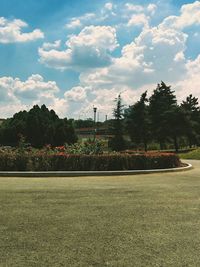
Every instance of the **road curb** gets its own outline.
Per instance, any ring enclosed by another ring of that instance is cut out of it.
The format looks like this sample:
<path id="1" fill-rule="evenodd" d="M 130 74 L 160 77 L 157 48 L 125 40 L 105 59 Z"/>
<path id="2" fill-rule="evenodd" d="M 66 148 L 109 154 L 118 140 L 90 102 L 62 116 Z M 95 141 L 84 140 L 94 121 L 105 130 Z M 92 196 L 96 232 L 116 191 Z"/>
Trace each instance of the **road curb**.
<path id="1" fill-rule="evenodd" d="M 0 171 L 0 177 L 25 177 L 23 178 L 30 177 L 66 177 L 95 176 L 110 176 L 119 175 L 117 176 L 126 175 L 146 174 L 161 173 L 174 172 L 178 172 L 190 170 L 193 168 L 192 164 L 186 163 L 184 163 L 188 165 L 184 167 L 174 168 L 162 169 L 142 170 L 132 170 L 112 171 L 45 171 L 39 172 L 19 171 L 21 172 L 15 171 Z"/>

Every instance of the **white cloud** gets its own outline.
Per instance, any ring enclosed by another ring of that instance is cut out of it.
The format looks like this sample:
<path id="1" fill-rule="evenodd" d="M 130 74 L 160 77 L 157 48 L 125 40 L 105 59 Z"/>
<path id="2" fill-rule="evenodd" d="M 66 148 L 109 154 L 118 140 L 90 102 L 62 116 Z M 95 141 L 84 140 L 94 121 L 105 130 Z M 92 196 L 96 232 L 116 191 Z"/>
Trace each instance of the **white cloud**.
<path id="1" fill-rule="evenodd" d="M 31 100 L 38 99 L 42 97 L 54 97 L 55 94 L 59 92 L 59 89 L 56 83 L 57 82 L 51 81 L 45 82 L 42 76 L 38 74 L 36 74 L 31 76 L 24 82 L 17 78 L 13 81 L 13 87 L 12 89 L 14 94 L 19 97 L 27 100 Z"/>
<path id="2" fill-rule="evenodd" d="M 125 6 L 126 7 L 128 11 L 136 12 L 140 13 L 144 11 L 144 7 L 141 5 L 137 5 L 129 3 L 126 3 Z"/>
<path id="3" fill-rule="evenodd" d="M 129 3 L 125 4 L 126 12 L 124 10 L 124 3 L 121 10 L 110 2 L 106 3 L 101 10 L 98 16 L 92 13 L 88 13 L 80 17 L 74 18 L 69 22 L 74 22 L 74 30 L 78 27 L 82 27 L 93 20 L 94 24 L 100 21 L 107 22 L 107 17 L 112 24 L 119 22 L 113 20 L 114 16 L 110 20 L 114 8 L 116 14 L 124 15 L 122 23 L 123 27 L 127 30 L 127 25 L 132 27 L 141 25 L 141 33 L 129 43 L 125 45 L 121 49 L 121 54 L 114 57 L 112 53 L 118 45 L 115 28 L 110 26 L 96 26 L 92 25 L 82 29 L 79 34 L 70 35 L 66 43 L 66 49 L 62 49 L 60 40 L 53 43 L 46 43 L 39 49 L 40 61 L 47 66 L 63 70 L 68 69 L 72 69 L 80 72 L 80 82 L 78 86 L 72 88 L 64 93 L 63 98 L 56 95 L 59 89 L 55 82 L 45 82 L 41 76 L 31 77 L 25 81 L 13 81 L 11 77 L 5 91 L 1 90 L 0 97 L 6 101 L 20 101 L 21 105 L 27 103 L 46 103 L 50 107 L 55 109 L 58 114 L 76 116 L 87 114 L 92 117 L 92 109 L 93 105 L 97 106 L 100 112 L 111 115 L 115 97 L 121 92 L 126 104 L 131 104 L 138 100 L 139 96 L 147 89 L 151 92 L 156 86 L 157 82 L 162 80 L 176 88 L 179 98 L 184 97 L 191 92 L 200 97 L 198 90 L 200 82 L 199 74 L 200 70 L 200 56 L 189 62 L 185 52 L 188 38 L 190 33 L 184 33 L 185 27 L 200 24 L 199 13 L 200 2 L 197 1 L 192 4 L 185 5 L 181 8 L 179 16 L 170 16 L 165 19 L 159 25 L 152 27 L 150 21 L 152 17 L 159 8 L 153 3 L 143 6 Z M 9 95 L 4 92 L 9 91 Z M 195 32 L 199 31 L 195 28 Z"/>
<path id="4" fill-rule="evenodd" d="M 199 75 L 200 71 L 200 55 L 198 55 L 196 59 L 192 60 L 189 60 L 186 65 L 187 70 L 189 75 L 192 77 L 196 75 Z"/>
<path id="5" fill-rule="evenodd" d="M 175 55 L 174 61 L 178 62 L 181 61 L 185 61 L 185 56 L 183 52 L 183 51 L 179 52 Z"/>
<path id="6" fill-rule="evenodd" d="M 15 103 L 13 102 L 17 101 L 16 97 L 14 96 L 13 91 L 12 89 L 14 84 L 14 80 L 10 77 L 3 77 L 1 78 L 0 79 L 0 99 L 1 105 L 4 103 L 10 102 L 11 103 Z"/>
<path id="7" fill-rule="evenodd" d="M 72 18 L 74 19 L 70 19 L 72 20 L 67 24 L 66 23 L 66 28 L 70 29 L 74 29 L 82 26 L 82 24 L 80 20 L 81 19 Z"/>
<path id="8" fill-rule="evenodd" d="M 89 89 L 88 88 L 84 88 L 80 86 L 76 86 L 78 87 L 74 87 L 70 90 L 65 92 L 64 96 L 68 101 L 77 102 L 84 101 L 86 98 L 87 92 L 85 92 Z"/>
<path id="9" fill-rule="evenodd" d="M 22 81 L 18 78 L 8 77 L 0 77 L 0 98 L 1 104 L 0 106 L 1 116 L 4 117 L 12 116 L 15 113 L 21 110 L 30 108 L 36 104 L 40 105 L 45 104 L 50 108 L 54 108 L 58 113 L 58 114 L 62 116 L 66 116 L 68 107 L 66 100 L 64 98 L 60 98 L 56 96 L 59 91 L 59 89 L 55 81 L 45 81 L 41 75 L 36 74 L 30 76 L 26 81 Z"/>
<path id="10" fill-rule="evenodd" d="M 42 47 L 47 50 L 55 48 L 59 48 L 61 44 L 61 40 L 58 40 L 53 43 L 44 43 Z"/>
<path id="11" fill-rule="evenodd" d="M 101 111 L 110 115 L 111 117 L 113 102 L 114 98 L 122 91 L 127 104 L 131 104 L 138 99 L 142 92 L 148 89 L 151 92 L 155 87 L 157 83 L 161 80 L 174 84 L 176 80 L 178 84 L 180 80 L 185 78 L 188 74 L 187 60 L 185 56 L 186 43 L 188 35 L 178 29 L 172 28 L 165 29 L 159 25 L 156 27 L 148 28 L 144 28 L 137 38 L 136 37 L 132 43 L 125 45 L 122 49 L 121 56 L 113 59 L 111 64 L 102 68 L 84 71 L 80 75 L 80 88 L 76 90 L 74 88 L 65 94 L 73 97 L 73 101 L 79 98 L 75 93 L 79 93 L 81 101 L 77 100 L 76 111 L 77 114 L 81 112 L 89 112 L 92 108 L 93 105 L 97 105 Z M 71 112 L 75 114 L 73 110 L 70 107 Z M 93 90 L 88 90 L 89 86 Z"/>
<path id="12" fill-rule="evenodd" d="M 188 95 L 193 94 L 193 96 L 198 97 L 200 101 L 200 93 L 199 89 L 200 83 L 200 75 L 199 77 L 200 69 L 200 55 L 198 55 L 196 59 L 188 61 L 186 65 L 187 71 L 187 72 L 184 78 L 176 83 L 173 84 L 173 86 L 176 90 L 177 94 L 179 100 L 184 100 Z"/>
<path id="13" fill-rule="evenodd" d="M 152 3 L 147 6 L 147 11 L 152 15 L 154 15 L 157 9 L 157 5 Z"/>
<path id="14" fill-rule="evenodd" d="M 113 4 L 110 2 L 109 2 L 105 4 L 105 9 L 110 10 L 108 11 L 112 11 L 113 7 Z"/>
<path id="15" fill-rule="evenodd" d="M 80 99 L 76 99 L 75 95 L 74 88 L 73 88 L 65 93 L 65 98 L 67 102 L 69 108 L 68 110 L 69 114 L 73 114 L 74 118 L 84 118 L 93 117 L 93 106 L 96 106 L 101 120 L 105 119 L 106 114 L 110 119 L 113 115 L 113 109 L 115 105 L 114 99 L 121 93 L 123 102 L 127 106 L 132 104 L 137 101 L 142 93 L 148 89 L 149 91 L 153 91 L 155 85 L 154 85 L 143 86 L 138 90 L 134 90 L 131 88 L 126 86 L 122 87 L 106 88 L 100 87 L 102 88 L 95 88 L 80 86 L 79 90 L 81 91 L 81 96 L 84 96 Z M 69 99 L 69 95 L 73 95 L 73 99 Z M 76 92 L 76 87 L 75 90 Z"/>
<path id="16" fill-rule="evenodd" d="M 71 35 L 68 41 L 66 42 L 67 48 L 66 50 L 62 51 L 54 49 L 48 51 L 43 47 L 39 48 L 40 62 L 44 64 L 49 67 L 60 69 L 72 69 L 79 70 L 87 68 L 95 68 L 105 66 L 111 64 L 111 58 L 110 54 L 118 45 L 116 37 L 116 30 L 109 26 L 90 26 L 85 28 L 77 35 Z"/>
<path id="17" fill-rule="evenodd" d="M 129 21 L 128 20 L 128 25 L 129 27 L 140 26 L 148 27 L 149 25 L 149 19 L 145 14 L 141 13 L 142 14 L 137 14 L 133 15 Z"/>
<path id="18" fill-rule="evenodd" d="M 0 43 L 5 43 L 3 44 L 19 42 L 24 42 L 33 41 L 39 39 L 44 38 L 44 35 L 42 31 L 38 29 L 33 30 L 32 32 L 26 33 L 22 33 L 22 29 L 28 27 L 28 24 L 23 21 L 18 19 L 10 20 L 5 19 L 4 17 L 0 17 Z"/>
<path id="19" fill-rule="evenodd" d="M 79 17 L 79 19 L 83 22 L 93 19 L 97 16 L 96 15 L 95 13 L 85 13 L 85 14 Z"/>
<path id="20" fill-rule="evenodd" d="M 84 26 L 89 23 L 90 25 L 91 23 L 91 19 L 94 22 L 97 18 L 100 19 L 95 15 L 97 14 L 91 13 L 86 13 L 83 15 L 78 17 L 74 17 L 69 20 L 69 21 L 65 26 L 66 29 L 72 30 L 83 27 Z"/>
<path id="21" fill-rule="evenodd" d="M 194 25 L 200 25 L 200 1 L 196 1 L 196 2 L 190 4 L 186 4 L 181 7 L 180 14 L 181 12 L 180 16 L 170 16 L 166 18 L 160 26 L 161 27 L 167 28 L 169 27 L 179 29 L 181 30 L 187 27 Z"/>
<path id="22" fill-rule="evenodd" d="M 154 27 L 152 28 L 144 29 L 138 37 L 131 43 L 123 47 L 121 57 L 113 59 L 113 62 L 110 66 L 96 70 L 81 73 L 80 78 L 81 83 L 85 85 L 89 85 L 96 88 L 110 88 L 126 86 L 137 88 L 146 84 L 156 82 L 161 79 L 171 81 L 179 79 L 186 72 L 184 54 L 186 46 L 187 35 L 174 29 L 170 29 L 163 31 L 158 27 Z"/>
<path id="23" fill-rule="evenodd" d="M 200 24 L 200 1 L 196 1 L 196 2 L 190 4 L 186 4 L 182 6 L 181 11 L 181 16 L 179 18 L 178 22 L 177 22 L 179 27 L 182 28 L 195 24 Z"/>

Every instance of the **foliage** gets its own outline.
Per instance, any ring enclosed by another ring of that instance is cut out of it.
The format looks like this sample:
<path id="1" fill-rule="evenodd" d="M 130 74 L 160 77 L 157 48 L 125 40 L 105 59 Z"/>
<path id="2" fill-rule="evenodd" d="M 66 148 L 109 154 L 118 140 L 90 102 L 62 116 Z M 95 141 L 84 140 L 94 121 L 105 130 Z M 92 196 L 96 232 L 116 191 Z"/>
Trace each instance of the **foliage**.
<path id="1" fill-rule="evenodd" d="M 161 84 L 158 84 L 152 95 L 149 100 L 149 111 L 151 122 L 151 132 L 154 137 L 160 144 L 160 148 L 163 149 L 164 145 L 167 140 L 169 135 L 170 123 L 170 117 L 169 115 L 176 106 L 177 102 L 176 100 L 176 96 L 174 95 L 174 91 L 172 91 L 170 86 L 167 86 L 162 80 Z"/>
<path id="2" fill-rule="evenodd" d="M 147 151 L 147 144 L 150 138 L 150 121 L 149 117 L 148 106 L 145 104 L 148 102 L 147 95 L 147 90 L 146 92 L 142 94 L 140 100 L 126 110 L 125 116 L 127 132 L 131 138 L 131 140 L 137 144 L 143 143 L 144 147 L 144 150 Z"/>
<path id="3" fill-rule="evenodd" d="M 93 119 L 89 118 L 85 120 L 80 119 L 78 120 L 74 120 L 73 122 L 74 128 L 87 128 L 94 127 L 95 124 Z"/>
<path id="4" fill-rule="evenodd" d="M 184 133 L 187 137 L 189 144 L 190 148 L 191 146 L 196 144 L 199 145 L 200 143 L 200 110 L 199 106 L 198 99 L 194 97 L 190 94 L 186 99 L 186 100 L 181 103 L 181 108 L 184 113 Z"/>
<path id="5" fill-rule="evenodd" d="M 78 154 L 93 155 L 102 154 L 103 152 L 103 142 L 100 140 L 94 139 L 96 140 L 89 140 L 85 142 L 80 143 L 76 143 L 73 145 L 67 145 L 65 148 L 65 152 L 71 154 Z"/>
<path id="6" fill-rule="evenodd" d="M 147 99 L 147 92 L 143 93 L 138 101 L 129 106 L 129 108 L 125 109 L 120 94 L 115 100 L 116 104 L 113 111 L 114 118 L 96 124 L 97 127 L 101 126 L 106 134 L 109 148 L 113 151 L 122 151 L 126 148 L 141 149 L 147 150 L 153 147 L 158 148 L 158 144 L 161 150 L 174 149 L 178 152 L 182 148 L 194 147 L 200 145 L 200 109 L 198 99 L 190 94 L 182 103 L 178 104 L 176 98 L 175 92 L 171 88 L 162 81 L 153 92 L 153 94 Z M 76 142 L 77 138 L 73 127 L 80 128 L 94 127 L 94 121 L 91 119 L 82 120 L 64 119 L 60 119 L 53 110 L 48 110 L 45 105 L 40 106 L 36 105 L 29 111 L 21 111 L 17 113 L 11 118 L 5 120 L 0 127 L 0 144 L 6 146 L 20 146 L 23 152 L 23 146 L 31 145 L 36 148 L 41 148 L 48 144 L 54 147 L 58 147 L 67 144 L 70 153 L 78 153 L 93 154 L 98 153 L 99 148 L 97 144 L 92 143 L 70 146 Z M 24 138 L 23 142 L 20 141 L 20 136 Z"/>
<path id="7" fill-rule="evenodd" d="M 142 143 L 145 150 L 147 150 L 147 143 L 151 146 L 150 142 L 156 144 L 160 144 L 160 148 L 161 150 L 174 148 L 178 153 L 180 146 L 185 147 L 199 146 L 200 142 L 200 109 L 198 99 L 190 95 L 179 105 L 177 103 L 176 97 L 173 90 L 162 81 L 153 92 L 153 93 L 148 100 L 146 92 L 142 94 L 140 100 L 125 110 L 125 114 L 126 130 L 132 141 L 132 147 L 141 149 Z"/>
<path id="8" fill-rule="evenodd" d="M 151 169 L 168 168 L 180 166 L 180 162 L 179 157 L 172 153 L 142 153 L 130 154 L 126 153 L 104 154 L 77 154 L 77 149 L 75 154 L 70 154 L 66 152 L 64 147 L 56 150 L 37 150 L 30 150 L 20 154 L 18 150 L 12 152 L 8 151 L 0 152 L 0 171 L 64 171 L 101 170 L 122 170 Z M 86 149 L 86 153 L 88 152 Z"/>
<path id="9" fill-rule="evenodd" d="M 25 111 L 16 113 L 13 117 L 4 121 L 0 129 L 0 140 L 1 144 L 6 145 L 17 145 L 21 135 L 26 139 L 26 142 L 30 143 L 34 147 L 42 148 L 46 144 L 50 144 L 56 146 L 63 145 L 64 143 L 73 144 L 77 139 L 71 122 L 66 119 L 60 119 L 53 110 L 49 110 L 45 105 L 42 105 L 41 108 L 36 104 L 29 112 Z"/>
<path id="10" fill-rule="evenodd" d="M 124 150 L 125 146 L 125 142 L 123 136 L 123 120 L 122 122 L 123 116 L 124 106 L 122 103 L 121 95 L 119 94 L 117 98 L 115 99 L 116 105 L 116 106 L 113 111 L 114 118 L 112 126 L 112 132 L 114 136 L 109 142 L 109 144 L 108 144 L 111 149 L 115 151 L 119 151 Z"/>

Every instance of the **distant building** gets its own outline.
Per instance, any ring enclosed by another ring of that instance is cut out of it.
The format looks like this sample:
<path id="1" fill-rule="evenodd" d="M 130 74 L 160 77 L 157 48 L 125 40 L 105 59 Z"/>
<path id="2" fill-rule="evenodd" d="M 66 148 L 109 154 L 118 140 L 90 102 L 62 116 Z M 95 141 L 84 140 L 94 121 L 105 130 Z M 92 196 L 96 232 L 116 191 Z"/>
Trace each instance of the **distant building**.
<path id="1" fill-rule="evenodd" d="M 75 129 L 75 131 L 77 135 L 80 140 L 89 139 L 95 138 L 94 137 L 94 136 L 98 139 L 108 140 L 113 136 L 108 129 L 100 127 L 100 128 L 89 127 L 87 128 L 81 128 Z"/>

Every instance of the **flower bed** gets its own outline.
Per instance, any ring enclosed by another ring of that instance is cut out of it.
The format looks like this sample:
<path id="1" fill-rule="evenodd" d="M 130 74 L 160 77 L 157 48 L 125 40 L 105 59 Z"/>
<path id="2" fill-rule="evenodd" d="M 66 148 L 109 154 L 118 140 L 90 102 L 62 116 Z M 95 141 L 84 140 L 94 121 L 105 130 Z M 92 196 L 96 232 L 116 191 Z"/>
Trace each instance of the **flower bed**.
<path id="1" fill-rule="evenodd" d="M 124 170 L 137 170 L 158 169 L 173 168 L 181 166 L 181 162 L 178 156 L 172 153 L 154 153 L 132 154 L 123 153 L 107 154 L 92 155 L 80 154 L 68 154 L 64 152 L 45 153 L 40 151 L 34 152 L 24 153 L 12 151 L 13 152 L 0 152 L 0 171 L 101 171 Z"/>

